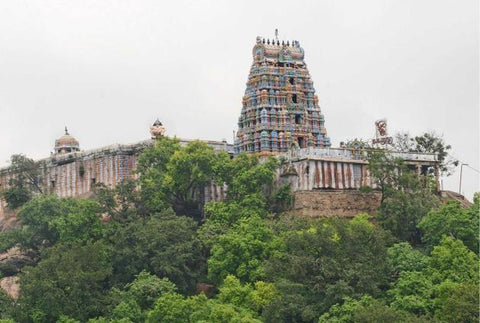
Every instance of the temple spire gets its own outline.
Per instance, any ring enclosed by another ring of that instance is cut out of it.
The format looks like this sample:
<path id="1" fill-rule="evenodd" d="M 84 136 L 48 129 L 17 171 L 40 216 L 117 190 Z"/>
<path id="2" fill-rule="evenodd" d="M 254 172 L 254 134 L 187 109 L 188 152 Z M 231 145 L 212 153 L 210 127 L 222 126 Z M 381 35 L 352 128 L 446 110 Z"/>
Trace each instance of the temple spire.
<path id="1" fill-rule="evenodd" d="M 275 29 L 275 38 L 266 42 L 256 41 L 253 50 L 253 62 L 248 79 L 247 86 L 242 102 L 241 114 L 238 123 L 238 130 L 236 134 L 235 147 L 236 153 L 247 152 L 255 152 L 265 156 L 284 152 L 293 147 L 301 148 L 316 147 L 330 147 L 331 143 L 324 125 L 324 117 L 320 109 L 311 78 L 304 61 L 304 51 L 297 41 L 292 41 L 292 46 L 287 42 L 278 40 L 278 29 Z"/>

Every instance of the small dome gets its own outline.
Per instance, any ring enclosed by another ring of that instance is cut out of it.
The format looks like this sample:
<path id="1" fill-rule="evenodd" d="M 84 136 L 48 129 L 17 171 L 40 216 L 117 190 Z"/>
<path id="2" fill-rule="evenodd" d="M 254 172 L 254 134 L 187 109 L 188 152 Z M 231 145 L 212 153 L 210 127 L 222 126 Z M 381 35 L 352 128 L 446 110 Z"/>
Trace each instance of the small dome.
<path id="1" fill-rule="evenodd" d="M 66 153 L 75 152 L 80 150 L 79 143 L 79 141 L 77 140 L 68 133 L 67 127 L 65 127 L 65 134 L 61 137 L 59 139 L 55 140 L 55 146 L 54 148 L 55 154 L 61 154 Z"/>

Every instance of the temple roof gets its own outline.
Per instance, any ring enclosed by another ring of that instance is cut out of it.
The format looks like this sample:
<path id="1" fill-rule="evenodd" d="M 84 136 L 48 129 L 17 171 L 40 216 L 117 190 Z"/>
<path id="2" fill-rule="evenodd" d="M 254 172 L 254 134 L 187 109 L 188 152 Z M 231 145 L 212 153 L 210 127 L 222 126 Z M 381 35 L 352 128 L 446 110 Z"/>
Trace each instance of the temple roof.
<path id="1" fill-rule="evenodd" d="M 56 153 L 65 152 L 77 151 L 80 150 L 79 145 L 79 141 L 69 134 L 67 127 L 65 127 L 65 134 L 56 140 L 55 141 L 55 145 L 54 149 Z"/>

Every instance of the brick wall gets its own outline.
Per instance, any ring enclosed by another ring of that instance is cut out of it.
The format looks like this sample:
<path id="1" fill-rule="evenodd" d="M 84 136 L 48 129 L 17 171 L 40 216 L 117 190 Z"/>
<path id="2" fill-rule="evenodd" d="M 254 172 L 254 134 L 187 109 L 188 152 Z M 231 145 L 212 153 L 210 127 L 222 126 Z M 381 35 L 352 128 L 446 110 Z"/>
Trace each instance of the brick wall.
<path id="1" fill-rule="evenodd" d="M 379 206 L 381 197 L 380 193 L 375 191 L 368 193 L 364 193 L 354 190 L 319 190 L 315 191 L 298 191 L 294 193 L 295 197 L 294 210 L 297 215 L 312 217 L 352 217 L 359 213 L 363 213 L 374 214 Z"/>

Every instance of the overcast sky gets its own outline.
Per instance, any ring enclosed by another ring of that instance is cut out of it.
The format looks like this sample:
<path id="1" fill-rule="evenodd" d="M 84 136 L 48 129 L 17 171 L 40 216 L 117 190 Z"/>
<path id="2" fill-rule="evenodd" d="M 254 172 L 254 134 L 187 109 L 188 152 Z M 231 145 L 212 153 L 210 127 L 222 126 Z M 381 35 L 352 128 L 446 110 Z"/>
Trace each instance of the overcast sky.
<path id="1" fill-rule="evenodd" d="M 444 135 L 445 140 L 453 146 L 453 156 L 479 170 L 479 8 L 476 0 L 294 1 L 163 1 L 121 0 L 61 1 L 0 0 L 0 166 L 8 165 L 10 154 L 23 153 L 32 158 L 48 157 L 56 138 L 62 135 L 65 124 L 84 150 L 116 143 L 129 143 L 149 138 L 148 127 L 158 116 L 167 128 L 167 134 L 181 137 L 232 141 L 252 57 L 251 51 L 257 35 L 273 38 L 275 28 L 279 28 L 280 38 L 299 41 L 305 52 L 305 58 L 325 117 L 327 130 L 335 147 L 341 141 L 354 138 L 371 138 L 374 134 L 374 120 L 388 118 L 390 132 L 407 131 L 414 135 L 431 130 Z M 479 188 L 478 173 L 464 166 L 463 190 L 470 199 Z M 443 181 L 444 188 L 458 191 L 459 173 Z"/>

